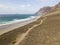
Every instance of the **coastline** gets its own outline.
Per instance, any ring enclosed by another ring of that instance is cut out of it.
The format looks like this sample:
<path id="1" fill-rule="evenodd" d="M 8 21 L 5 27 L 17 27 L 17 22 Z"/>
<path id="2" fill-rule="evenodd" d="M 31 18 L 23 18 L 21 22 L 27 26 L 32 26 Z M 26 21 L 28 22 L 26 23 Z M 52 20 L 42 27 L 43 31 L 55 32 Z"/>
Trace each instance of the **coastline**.
<path id="1" fill-rule="evenodd" d="M 34 16 L 36 16 L 38 17 L 32 17 L 26 19 L 26 21 L 24 17 L 24 21 L 22 20 L 20 21 L 19 19 L 13 18 L 12 22 L 13 21 L 11 24 L 10 22 L 4 23 L 4 20 L 1 21 L 2 22 L 3 21 L 3 23 L 0 23 L 1 24 L 0 27 L 0 45 L 60 45 L 60 13 L 59 6 L 60 8 L 60 3 L 58 4 L 57 5 L 52 7 L 48 7 L 48 6 L 40 9 Z M 46 13 L 47 14 L 44 13 L 45 11 Z M 12 17 L 11 15 L 10 19 Z M 50 11 L 50 9 L 51 9 L 51 10 Z M 42 14 L 41 15 L 41 13 L 42 13 Z M 36 14 L 37 14 L 38 15 L 36 15 Z M 24 14 L 24 16 L 25 16 L 25 15 Z M 14 16 L 13 15 L 13 17 L 14 17 Z M 19 17 L 19 16 L 18 15 L 18 17 Z M 22 17 L 22 19 L 23 19 L 23 18 Z M 2 24 L 3 24 L 3 25 L 2 26 Z"/>
<path id="2" fill-rule="evenodd" d="M 24 26 L 35 21 L 41 17 L 42 16 L 38 16 L 29 20 L 20 22 L 16 22 L 11 24 L 8 24 L 0 26 L 0 35 L 1 35 L 8 32 L 20 27 Z"/>

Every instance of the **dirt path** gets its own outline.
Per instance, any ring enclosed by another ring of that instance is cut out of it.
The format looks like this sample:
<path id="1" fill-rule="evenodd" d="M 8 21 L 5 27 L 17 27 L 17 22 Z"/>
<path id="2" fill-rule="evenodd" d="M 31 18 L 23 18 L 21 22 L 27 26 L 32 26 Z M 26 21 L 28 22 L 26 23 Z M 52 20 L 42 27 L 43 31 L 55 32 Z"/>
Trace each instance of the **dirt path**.
<path id="1" fill-rule="evenodd" d="M 40 23 L 35 25 L 30 28 L 29 28 L 27 32 L 22 34 L 17 37 L 16 42 L 15 44 L 9 44 L 12 45 L 19 45 L 25 38 L 32 29 L 42 24 L 43 22 L 46 18 L 43 19 L 43 21 L 42 19 Z"/>

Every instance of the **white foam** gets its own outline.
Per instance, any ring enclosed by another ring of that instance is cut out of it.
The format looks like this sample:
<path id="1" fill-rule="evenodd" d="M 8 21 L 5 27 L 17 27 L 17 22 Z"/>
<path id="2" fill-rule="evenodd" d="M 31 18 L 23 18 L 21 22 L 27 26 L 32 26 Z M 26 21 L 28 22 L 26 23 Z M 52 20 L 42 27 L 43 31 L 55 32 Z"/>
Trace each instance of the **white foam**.
<path id="1" fill-rule="evenodd" d="M 22 19 L 22 20 L 18 20 L 18 19 L 16 19 L 14 20 L 10 23 L 10 22 L 9 23 L 1 26 L 0 26 L 0 35 L 2 35 L 4 33 L 8 32 L 9 31 L 13 30 L 14 29 L 18 28 L 18 27 L 21 27 L 28 24 L 31 23 L 37 20 L 37 19 L 40 18 L 40 16 L 35 16 L 35 17 L 34 16 L 31 16 L 31 17 L 25 19 L 24 20 Z M 11 24 L 11 23 L 13 23 Z M 23 20 L 23 21 L 22 20 Z M 21 21 L 21 22 L 20 21 Z"/>
<path id="2" fill-rule="evenodd" d="M 37 17 L 35 16 L 30 16 L 29 18 L 23 19 L 14 19 L 13 21 L 5 22 L 2 24 L 0 24 L 0 26 L 4 25 L 11 24 L 19 22 L 22 22 L 34 19 L 35 18 Z"/>

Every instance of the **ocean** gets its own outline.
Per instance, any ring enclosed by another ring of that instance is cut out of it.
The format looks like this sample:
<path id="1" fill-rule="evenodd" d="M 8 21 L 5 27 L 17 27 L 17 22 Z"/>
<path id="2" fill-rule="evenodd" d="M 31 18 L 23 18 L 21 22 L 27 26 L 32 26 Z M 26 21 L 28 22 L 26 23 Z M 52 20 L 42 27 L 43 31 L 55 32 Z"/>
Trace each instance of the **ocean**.
<path id="1" fill-rule="evenodd" d="M 36 17 L 35 16 L 34 14 L 0 14 L 0 25 L 11 23 L 17 22 L 20 21 L 22 22 L 23 21 L 29 20 Z"/>

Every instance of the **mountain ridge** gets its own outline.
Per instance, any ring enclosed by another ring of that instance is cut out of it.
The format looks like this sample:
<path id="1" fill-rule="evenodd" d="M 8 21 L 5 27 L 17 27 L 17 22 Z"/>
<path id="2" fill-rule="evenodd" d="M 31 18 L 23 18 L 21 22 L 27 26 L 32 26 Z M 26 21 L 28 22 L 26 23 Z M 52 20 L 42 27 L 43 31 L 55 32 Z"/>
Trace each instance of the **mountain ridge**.
<path id="1" fill-rule="evenodd" d="M 48 14 L 48 13 L 56 11 L 54 10 L 59 10 L 60 8 L 60 2 L 54 6 L 50 7 L 51 6 L 46 6 L 42 8 L 40 8 L 40 10 L 36 13 L 39 14 L 40 14 L 40 13 L 44 15 L 44 14 Z"/>

